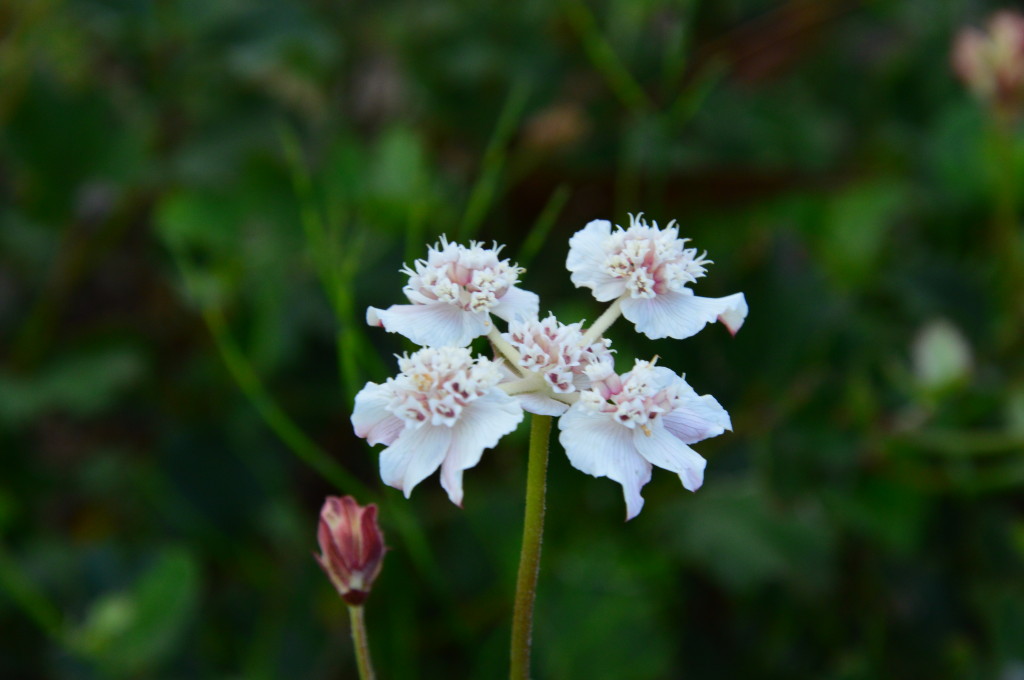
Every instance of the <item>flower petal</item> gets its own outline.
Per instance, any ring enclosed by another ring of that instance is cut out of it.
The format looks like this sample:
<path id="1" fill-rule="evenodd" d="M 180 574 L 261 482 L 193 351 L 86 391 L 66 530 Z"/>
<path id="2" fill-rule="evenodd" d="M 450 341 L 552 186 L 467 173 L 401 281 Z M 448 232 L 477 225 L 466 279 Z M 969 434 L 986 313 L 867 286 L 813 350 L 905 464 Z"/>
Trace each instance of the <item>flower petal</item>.
<path id="1" fill-rule="evenodd" d="M 607 415 L 591 411 L 578 403 L 559 419 L 560 432 L 559 439 L 572 465 L 583 472 L 598 477 L 607 477 L 621 484 L 627 508 L 626 520 L 632 519 L 639 513 L 645 503 L 639 491 L 651 479 L 651 464 L 636 451 L 631 430 L 609 419 Z"/>
<path id="2" fill-rule="evenodd" d="M 665 429 L 685 444 L 690 444 L 720 435 L 725 431 L 732 429 L 730 415 L 712 395 L 694 396 L 693 400 L 689 400 L 683 406 L 663 415 L 662 419 Z"/>
<path id="3" fill-rule="evenodd" d="M 534 414 L 540 415 L 559 416 L 565 413 L 569 408 L 566 404 L 541 393 L 523 393 L 515 396 L 519 401 L 524 411 Z"/>
<path id="4" fill-rule="evenodd" d="M 386 310 L 370 308 L 367 315 L 368 320 L 375 319 L 389 332 L 399 333 L 419 345 L 432 347 L 449 346 L 467 346 L 473 339 L 486 333 L 487 314 L 466 311 L 447 303 L 440 302 L 424 305 L 393 305 Z"/>
<path id="5" fill-rule="evenodd" d="M 678 474 L 685 488 L 695 492 L 702 484 L 706 460 L 663 427 L 656 426 L 646 431 L 638 428 L 633 432 L 633 443 L 640 455 L 652 464 Z"/>
<path id="6" fill-rule="evenodd" d="M 636 325 L 637 330 L 653 339 L 668 337 L 679 339 L 687 338 L 697 333 L 708 323 L 720 321 L 734 334 L 742 325 L 748 310 L 743 294 L 739 293 L 721 298 L 707 298 L 693 295 L 689 288 L 678 292 L 671 291 L 649 298 L 624 297 L 620 306 L 624 316 Z"/>
<path id="7" fill-rule="evenodd" d="M 461 507 L 463 497 L 462 472 L 478 464 L 484 450 L 495 447 L 503 436 L 513 431 L 523 418 L 523 411 L 516 399 L 496 389 L 471 403 L 462 412 L 457 423 L 452 429 L 452 441 L 441 467 L 441 483 L 452 502 Z"/>
<path id="8" fill-rule="evenodd" d="M 567 257 L 566 266 L 571 273 L 571 281 L 577 287 L 588 287 L 592 289 L 596 299 L 603 302 L 610 301 L 622 295 L 625 290 L 625 281 L 608 275 L 603 269 L 606 256 L 605 245 L 612 233 L 612 223 L 606 220 L 593 220 L 569 239 L 570 250 Z"/>
<path id="9" fill-rule="evenodd" d="M 539 312 L 539 295 L 513 286 L 508 289 L 495 306 L 491 308 L 491 312 L 507 322 L 522 320 L 536 319 Z"/>
<path id="10" fill-rule="evenodd" d="M 385 409 L 391 398 L 390 390 L 385 386 L 373 383 L 368 383 L 356 396 L 351 421 L 357 436 L 366 439 L 370 445 L 382 444 L 389 445 L 395 441 L 401 432 L 404 425 L 403 421 Z"/>
<path id="11" fill-rule="evenodd" d="M 381 476 L 385 483 L 404 492 L 405 496 L 409 497 L 413 488 L 421 481 L 435 471 L 441 464 L 452 441 L 452 429 L 445 426 L 424 425 L 419 427 L 407 427 L 392 445 L 381 453 L 380 464 Z"/>

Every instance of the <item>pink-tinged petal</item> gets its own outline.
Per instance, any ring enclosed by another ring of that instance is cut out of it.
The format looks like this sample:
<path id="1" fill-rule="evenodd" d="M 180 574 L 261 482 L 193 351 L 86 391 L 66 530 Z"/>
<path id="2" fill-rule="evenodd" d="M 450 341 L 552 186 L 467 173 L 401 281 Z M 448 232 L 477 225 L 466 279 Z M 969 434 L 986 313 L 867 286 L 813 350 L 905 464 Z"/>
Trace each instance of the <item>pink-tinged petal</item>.
<path id="1" fill-rule="evenodd" d="M 451 443 L 452 437 L 451 427 L 423 425 L 424 426 L 406 428 L 392 445 L 381 453 L 380 463 L 381 477 L 386 484 L 403 491 L 407 499 L 416 485 L 436 470 L 441 464 Z"/>
<path id="2" fill-rule="evenodd" d="M 366 439 L 370 445 L 382 444 L 389 445 L 397 439 L 404 426 L 403 421 L 395 416 L 385 408 L 391 399 L 391 393 L 386 386 L 373 383 L 368 383 L 356 396 L 351 421 L 357 436 Z"/>
<path id="3" fill-rule="evenodd" d="M 559 419 L 560 434 L 559 439 L 572 465 L 579 470 L 596 477 L 607 477 L 621 484 L 627 508 L 626 520 L 632 519 L 639 513 L 645 503 L 639 491 L 651 478 L 651 464 L 637 452 L 633 442 L 633 431 L 609 419 L 607 415 L 591 411 L 577 404 Z"/>
<path id="4" fill-rule="evenodd" d="M 606 302 L 620 297 L 625 292 L 625 281 L 611 276 L 604 271 L 604 263 L 607 256 L 605 245 L 612 232 L 612 223 L 606 220 L 593 220 L 569 239 L 570 250 L 567 257 L 566 266 L 571 273 L 571 281 L 577 287 L 587 287 L 592 289 L 597 301 Z"/>
<path id="5" fill-rule="evenodd" d="M 687 402 L 684 406 L 662 416 L 665 429 L 686 444 L 691 444 L 720 435 L 727 430 L 732 430 L 730 415 L 712 395 L 704 395 Z"/>
<path id="6" fill-rule="evenodd" d="M 369 326 L 376 327 L 383 327 L 383 323 L 380 318 L 380 314 L 383 310 L 371 306 L 367 308 L 366 315 L 366 322 Z"/>
<path id="7" fill-rule="evenodd" d="M 534 293 L 512 286 L 505 293 L 491 310 L 495 315 L 509 323 L 519 320 L 523 321 L 537 318 L 539 311 L 539 296 Z"/>
<path id="8" fill-rule="evenodd" d="M 375 315 L 387 331 L 398 333 L 417 344 L 430 347 L 451 346 L 467 347 L 473 339 L 487 333 L 486 313 L 468 312 L 448 303 L 435 303 L 427 305 L 394 305 L 386 310 L 374 310 Z"/>
<path id="9" fill-rule="evenodd" d="M 649 298 L 624 297 L 621 304 L 622 313 L 642 333 L 653 339 L 666 338 L 683 339 L 696 334 L 708 323 L 720 321 L 734 334 L 742 325 L 747 313 L 747 306 L 742 293 L 720 298 L 706 298 L 693 295 L 688 288 L 679 292 L 671 291 Z"/>
<path id="10" fill-rule="evenodd" d="M 463 497 L 462 472 L 478 464 L 484 450 L 494 448 L 501 438 L 514 430 L 523 418 L 523 411 L 516 399 L 498 391 L 493 391 L 468 405 L 463 411 L 457 424 L 452 428 L 453 434 L 450 447 L 441 466 L 441 483 L 453 503 L 461 507 Z"/>
<path id="11" fill-rule="evenodd" d="M 656 426 L 645 431 L 638 427 L 633 434 L 633 442 L 639 454 L 653 465 L 677 473 L 685 488 L 695 492 L 702 484 L 706 460 L 664 428 Z"/>

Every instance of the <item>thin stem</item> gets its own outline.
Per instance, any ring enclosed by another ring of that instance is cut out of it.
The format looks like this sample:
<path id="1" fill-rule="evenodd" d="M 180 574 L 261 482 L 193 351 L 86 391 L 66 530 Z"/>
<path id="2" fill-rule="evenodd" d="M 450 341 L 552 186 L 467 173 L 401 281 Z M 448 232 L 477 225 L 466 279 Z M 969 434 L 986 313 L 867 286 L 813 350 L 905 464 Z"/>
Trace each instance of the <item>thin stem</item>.
<path id="1" fill-rule="evenodd" d="M 519 370 L 520 353 L 507 341 L 502 337 L 492 321 L 487 336 L 487 337 L 494 346 L 496 350 L 506 358 L 513 369 L 517 371 Z"/>
<path id="2" fill-rule="evenodd" d="M 510 657 L 510 680 L 528 680 L 529 674 L 533 612 L 539 568 L 545 508 L 546 478 L 548 459 L 548 445 L 552 421 L 552 416 L 532 415 L 522 546 L 518 574 L 513 617 Z"/>
<path id="3" fill-rule="evenodd" d="M 364 617 L 364 607 L 360 605 L 356 606 L 350 604 L 349 609 L 351 628 L 351 632 L 360 680 L 374 680 L 375 676 L 371 659 Z"/>
<path id="4" fill-rule="evenodd" d="M 522 394 L 537 391 L 544 387 L 544 381 L 536 374 L 521 379 L 500 384 L 499 386 L 505 393 L 513 396 L 518 394 Z"/>
<path id="5" fill-rule="evenodd" d="M 588 346 L 598 339 L 614 322 L 621 314 L 621 298 L 615 300 L 612 304 L 594 323 L 586 332 L 583 337 L 582 342 L 584 347 Z"/>

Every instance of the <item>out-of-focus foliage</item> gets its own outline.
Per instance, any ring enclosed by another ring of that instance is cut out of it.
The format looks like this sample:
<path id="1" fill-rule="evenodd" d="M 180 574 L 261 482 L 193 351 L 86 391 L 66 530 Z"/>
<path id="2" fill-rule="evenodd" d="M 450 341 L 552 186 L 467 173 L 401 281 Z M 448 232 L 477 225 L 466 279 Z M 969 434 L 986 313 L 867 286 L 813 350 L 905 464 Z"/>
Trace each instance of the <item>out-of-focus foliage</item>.
<path id="1" fill-rule="evenodd" d="M 525 431 L 507 439 L 466 476 L 465 510 L 454 508 L 431 479 L 408 501 L 378 482 L 375 453 L 352 435 L 348 420 L 354 391 L 391 373 L 401 340 L 363 325 L 363 309 L 400 302 L 401 268 L 438 237 L 494 239 L 530 265 L 523 282 L 567 322 L 601 313 L 586 291 L 573 290 L 563 266 L 569 236 L 589 220 L 640 211 L 663 224 L 672 219 L 716 262 L 698 294 L 746 293 L 752 314 L 735 340 L 717 326 L 685 342 L 643 340 L 621 322 L 609 332 L 623 356 L 654 356 L 731 410 L 735 432 L 696 447 L 710 460 L 704 489 L 690 495 L 670 473 L 655 474 L 642 515 L 623 525 L 619 486 L 572 470 L 554 441 L 534 647 L 537 678 L 1018 678 L 1024 671 L 1024 357 L 1021 290 L 992 221 L 1012 219 L 1020 248 L 1021 129 L 999 128 L 951 75 L 948 49 L 959 26 L 984 21 L 996 3 L 922 0 L 569 0 L 513 3 L 134 0 L 24 0 L 0 5 L 0 674 L 15 678 L 181 677 L 302 678 L 351 677 L 346 611 L 311 558 L 322 497 L 344 491 L 378 503 L 391 549 L 366 611 L 379 675 L 395 679 L 504 676 L 525 471 Z"/>

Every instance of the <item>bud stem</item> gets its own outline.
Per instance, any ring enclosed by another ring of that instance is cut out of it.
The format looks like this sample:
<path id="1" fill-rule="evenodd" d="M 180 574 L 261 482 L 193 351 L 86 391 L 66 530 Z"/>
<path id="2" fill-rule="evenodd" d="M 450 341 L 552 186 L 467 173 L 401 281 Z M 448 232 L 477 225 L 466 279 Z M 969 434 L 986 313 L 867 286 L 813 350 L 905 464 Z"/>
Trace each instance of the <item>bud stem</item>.
<path id="1" fill-rule="evenodd" d="M 546 478 L 548 459 L 548 445 L 552 422 L 552 416 L 532 415 L 522 546 L 518 574 L 513 617 L 510 659 L 510 680 L 528 680 L 529 674 L 533 612 L 539 568 L 545 508 Z"/>
<path id="2" fill-rule="evenodd" d="M 614 322 L 621 314 L 621 298 L 617 298 L 612 304 L 594 323 L 585 333 L 582 340 L 582 344 L 585 348 L 596 341 Z"/>
<path id="3" fill-rule="evenodd" d="M 375 674 L 372 666 L 364 617 L 364 607 L 360 605 L 349 605 L 349 610 L 351 626 L 351 632 L 359 676 L 360 680 L 375 680 Z"/>

